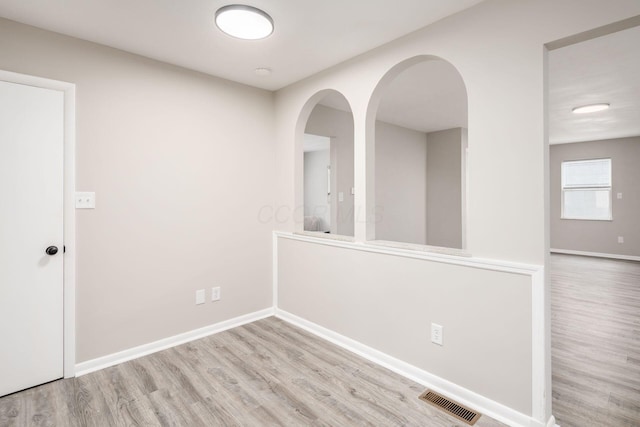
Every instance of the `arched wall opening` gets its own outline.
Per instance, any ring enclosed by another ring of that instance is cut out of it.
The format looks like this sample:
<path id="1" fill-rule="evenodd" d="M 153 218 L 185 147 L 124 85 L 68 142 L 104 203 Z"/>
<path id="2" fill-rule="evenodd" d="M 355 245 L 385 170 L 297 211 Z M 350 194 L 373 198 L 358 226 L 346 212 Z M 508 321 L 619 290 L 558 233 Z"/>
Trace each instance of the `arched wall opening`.
<path id="1" fill-rule="evenodd" d="M 468 104 L 466 87 L 460 74 L 450 62 L 436 56 L 422 55 L 402 61 L 387 72 L 374 89 L 368 106 L 366 118 L 367 176 L 367 210 L 375 220 L 367 223 L 367 240 L 380 240 L 461 249 L 466 249 L 467 151 Z"/>
<path id="2" fill-rule="evenodd" d="M 295 190 L 296 208 L 294 212 L 295 228 L 297 232 L 319 233 L 329 235 L 354 236 L 354 121 L 349 102 L 339 91 L 327 89 L 316 93 L 303 106 L 295 129 L 296 186 Z"/>

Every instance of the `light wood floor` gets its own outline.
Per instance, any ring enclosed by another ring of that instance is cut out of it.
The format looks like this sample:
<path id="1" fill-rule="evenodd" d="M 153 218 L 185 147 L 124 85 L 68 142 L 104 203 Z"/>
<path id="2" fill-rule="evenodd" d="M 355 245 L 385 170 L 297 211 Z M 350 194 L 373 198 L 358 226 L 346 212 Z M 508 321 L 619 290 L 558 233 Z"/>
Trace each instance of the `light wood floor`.
<path id="1" fill-rule="evenodd" d="M 607 427 L 640 426 L 640 263 L 594 258 L 554 254 L 551 259 L 552 299 L 551 303 L 552 327 L 553 412 L 561 427 L 575 426 L 584 427 L 592 426 Z"/>
<path id="2" fill-rule="evenodd" d="M 462 426 L 462 423 L 418 400 L 423 387 L 340 348 L 317 338 L 276 318 L 269 318 L 74 379 L 57 381 L 0 398 L 0 426 L 211 426 Z M 490 418 L 483 415 L 476 425 L 480 427 L 503 426 Z"/>

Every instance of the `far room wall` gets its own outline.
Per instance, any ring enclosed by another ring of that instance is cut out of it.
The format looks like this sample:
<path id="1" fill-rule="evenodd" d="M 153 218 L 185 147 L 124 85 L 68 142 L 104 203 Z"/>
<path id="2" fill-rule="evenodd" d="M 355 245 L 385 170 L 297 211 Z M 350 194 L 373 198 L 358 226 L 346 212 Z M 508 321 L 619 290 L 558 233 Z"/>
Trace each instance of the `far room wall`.
<path id="1" fill-rule="evenodd" d="M 329 149 L 306 152 L 304 154 L 304 202 L 305 218 L 311 216 L 318 219 L 317 228 L 313 231 L 329 232 L 331 225 L 331 215 L 328 191 L 327 178 L 327 174 L 331 165 Z"/>
<path id="2" fill-rule="evenodd" d="M 427 173 L 426 169 L 427 155 L 427 137 L 425 133 L 383 122 L 377 120 L 376 125 L 376 206 L 376 239 L 421 244 L 427 244 Z"/>
<path id="3" fill-rule="evenodd" d="M 376 120 L 376 239 L 455 248 L 462 248 L 463 175 L 462 170 L 463 139 L 467 130 L 459 128 L 427 133 Z M 337 201 L 341 206 L 339 215 L 334 211 L 330 222 L 332 233 L 349 236 L 353 234 L 354 198 L 350 190 L 354 186 L 353 129 L 352 113 L 321 105 L 317 105 L 305 126 L 305 133 L 331 137 L 332 180 L 337 179 L 337 191 L 343 193 L 344 201 Z M 306 153 L 304 163 L 305 205 L 309 205 L 308 196 L 309 177 L 307 168 L 316 164 L 309 159 L 318 155 Z"/>
<path id="4" fill-rule="evenodd" d="M 463 136 L 467 130 L 459 128 L 426 133 L 383 122 L 376 121 L 376 178 L 376 239 L 454 248 L 462 248 L 463 173 L 462 172 Z"/>
<path id="5" fill-rule="evenodd" d="M 550 145 L 551 196 L 551 248 L 594 253 L 633 256 L 640 256 L 640 136 L 628 138 Z M 597 159 L 600 158 L 612 158 L 612 221 L 561 219 L 561 165 L 563 161 Z M 623 237 L 624 243 L 618 243 L 618 236 Z M 622 198 L 617 198 L 619 192 Z"/>

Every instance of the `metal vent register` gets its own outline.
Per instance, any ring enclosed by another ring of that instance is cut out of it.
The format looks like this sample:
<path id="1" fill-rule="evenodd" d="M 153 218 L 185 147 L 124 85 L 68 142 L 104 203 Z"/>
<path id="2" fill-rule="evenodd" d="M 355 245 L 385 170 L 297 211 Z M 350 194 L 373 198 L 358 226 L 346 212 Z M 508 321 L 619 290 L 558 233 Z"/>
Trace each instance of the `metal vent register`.
<path id="1" fill-rule="evenodd" d="M 443 410 L 450 415 L 470 425 L 474 425 L 481 415 L 480 414 L 449 399 L 437 393 L 428 390 L 419 396 L 420 399 L 430 404 Z"/>

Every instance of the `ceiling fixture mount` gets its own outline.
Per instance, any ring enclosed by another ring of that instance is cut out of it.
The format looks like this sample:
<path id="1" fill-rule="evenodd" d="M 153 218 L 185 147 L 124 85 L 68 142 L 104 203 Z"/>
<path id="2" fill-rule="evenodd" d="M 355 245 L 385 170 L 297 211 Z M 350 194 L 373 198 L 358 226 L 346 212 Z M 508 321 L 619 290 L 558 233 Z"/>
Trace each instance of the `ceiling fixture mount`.
<path id="1" fill-rule="evenodd" d="M 267 76 L 271 74 L 272 72 L 271 68 L 265 67 L 259 67 L 254 70 L 255 74 L 259 76 Z"/>
<path id="2" fill-rule="evenodd" d="M 572 111 L 573 113 L 580 114 L 596 112 L 605 110 L 609 108 L 610 107 L 610 103 L 599 103 L 597 104 L 592 104 L 573 108 Z"/>
<path id="3" fill-rule="evenodd" d="M 273 32 L 274 28 L 273 20 L 268 14 L 261 10 L 247 5 L 227 5 L 217 10 L 215 16 L 215 24 L 220 30 L 229 35 L 238 38 L 248 40 L 256 40 L 266 38 Z"/>

